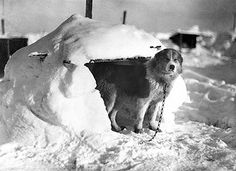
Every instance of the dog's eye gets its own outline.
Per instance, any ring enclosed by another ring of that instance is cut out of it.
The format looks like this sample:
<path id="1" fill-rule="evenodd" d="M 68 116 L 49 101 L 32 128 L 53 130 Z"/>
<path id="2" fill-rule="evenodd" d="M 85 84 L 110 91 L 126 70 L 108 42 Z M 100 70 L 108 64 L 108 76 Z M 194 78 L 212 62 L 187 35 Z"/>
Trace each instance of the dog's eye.
<path id="1" fill-rule="evenodd" d="M 168 62 L 171 60 L 168 58 L 163 59 Z"/>
<path id="2" fill-rule="evenodd" d="M 178 62 L 178 59 L 174 59 L 174 62 Z"/>

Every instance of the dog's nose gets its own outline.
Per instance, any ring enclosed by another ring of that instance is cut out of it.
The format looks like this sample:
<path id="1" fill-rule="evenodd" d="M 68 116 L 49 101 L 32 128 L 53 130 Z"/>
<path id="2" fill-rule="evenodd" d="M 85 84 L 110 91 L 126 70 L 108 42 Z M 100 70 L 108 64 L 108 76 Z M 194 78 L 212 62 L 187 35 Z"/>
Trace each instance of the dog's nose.
<path id="1" fill-rule="evenodd" d="M 169 67 L 170 71 L 174 71 L 175 67 L 175 65 L 171 64 Z"/>

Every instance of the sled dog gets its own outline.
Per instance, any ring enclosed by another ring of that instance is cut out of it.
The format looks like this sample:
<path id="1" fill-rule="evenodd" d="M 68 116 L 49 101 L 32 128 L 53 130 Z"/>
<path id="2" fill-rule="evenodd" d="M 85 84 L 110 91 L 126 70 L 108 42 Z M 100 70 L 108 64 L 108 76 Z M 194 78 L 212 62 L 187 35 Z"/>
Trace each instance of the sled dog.
<path id="1" fill-rule="evenodd" d="M 134 126 L 134 132 L 141 133 L 143 129 L 143 123 L 145 114 L 150 106 L 151 105 L 155 107 L 151 114 L 149 121 L 149 128 L 153 130 L 157 130 L 158 121 L 156 121 L 157 116 L 159 108 L 158 105 L 163 99 L 164 94 L 163 92 L 163 88 L 166 84 L 166 95 L 167 97 L 172 87 L 173 82 L 182 72 L 182 66 L 183 58 L 179 52 L 171 48 L 167 48 L 156 53 L 154 57 L 149 59 L 143 63 L 125 64 L 113 62 L 96 63 L 92 63 L 87 65 L 94 76 L 96 80 L 97 84 L 97 88 L 100 92 L 105 104 L 111 123 L 112 130 L 117 132 L 121 131 L 124 127 L 117 124 L 116 120 L 116 116 L 118 112 L 122 107 L 126 106 L 132 108 L 132 112 L 135 113 L 136 119 Z"/>

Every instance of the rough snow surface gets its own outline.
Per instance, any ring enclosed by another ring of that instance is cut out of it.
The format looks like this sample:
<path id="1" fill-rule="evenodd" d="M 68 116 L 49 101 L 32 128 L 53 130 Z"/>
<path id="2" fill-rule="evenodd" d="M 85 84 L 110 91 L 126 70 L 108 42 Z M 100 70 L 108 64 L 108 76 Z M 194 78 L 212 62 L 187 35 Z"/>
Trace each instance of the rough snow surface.
<path id="1" fill-rule="evenodd" d="M 4 170 L 12 168 L 34 170 L 57 170 L 61 169 L 66 170 L 119 170 L 123 169 L 128 170 L 181 170 L 185 171 L 192 170 L 236 170 L 235 162 L 236 158 L 235 150 L 228 147 L 226 143 L 222 141 L 220 136 L 222 133 L 226 134 L 228 132 L 212 126 L 210 127 L 204 124 L 195 122 L 184 122 L 176 128 L 175 132 L 164 133 L 159 133 L 155 139 L 151 142 L 146 142 L 154 132 L 148 131 L 143 134 L 136 134 L 128 131 L 123 134 L 107 133 L 95 136 L 89 139 L 84 139 L 72 136 L 70 138 L 66 137 L 62 142 L 41 148 L 37 148 L 34 146 L 29 146 L 25 147 L 18 144 L 9 144 L 3 145 L 0 149 L 0 158 L 1 168 Z"/>
<path id="2" fill-rule="evenodd" d="M 227 83 L 228 77 L 226 72 L 224 79 L 216 79 L 218 75 L 213 78 L 201 71 L 211 65 L 213 60 L 215 65 L 221 64 L 226 69 L 225 59 L 215 57 L 211 52 L 199 46 L 196 51 L 189 52 L 184 55 L 184 70 L 183 77 L 188 90 L 189 100 L 186 94 L 186 88 L 181 76 L 177 79 L 173 90 L 167 100 L 164 110 L 164 117 L 176 117 L 176 121 L 172 123 L 165 123 L 161 125 L 164 131 L 158 134 L 153 141 L 148 142 L 154 132 L 146 128 L 144 134 L 136 134 L 129 130 L 125 130 L 121 133 L 110 132 L 110 123 L 103 102 L 100 97 L 99 92 L 95 90 L 96 83 L 91 74 L 84 64 L 92 59 L 109 59 L 142 56 L 153 56 L 156 52 L 148 47 L 162 44 L 158 40 L 144 32 L 129 26 L 111 26 L 76 16 L 72 16 L 54 31 L 31 45 L 15 53 L 7 64 L 5 76 L 0 82 L 0 144 L 0 170 L 107 170 L 187 170 L 236 170 L 236 120 L 235 116 L 236 106 L 235 99 L 236 85 Z M 63 60 L 70 61 L 74 65 L 63 67 Z M 178 111 L 177 108 L 184 100 L 188 100 Z M 199 66 L 201 70 L 196 70 L 192 66 Z M 49 54 L 45 58 L 38 54 Z"/>

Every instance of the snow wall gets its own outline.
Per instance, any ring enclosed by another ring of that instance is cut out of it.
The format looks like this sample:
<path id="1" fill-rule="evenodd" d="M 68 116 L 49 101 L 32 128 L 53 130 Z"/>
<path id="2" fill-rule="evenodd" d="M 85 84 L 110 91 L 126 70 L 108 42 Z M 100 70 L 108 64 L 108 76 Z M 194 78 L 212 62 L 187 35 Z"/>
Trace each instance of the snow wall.
<path id="1" fill-rule="evenodd" d="M 89 69 L 83 65 L 93 59 L 103 59 L 132 58 L 136 56 L 151 57 L 157 53 L 157 49 L 151 49 L 150 46 L 161 46 L 165 48 L 158 39 L 147 33 L 132 26 L 122 25 L 113 26 L 88 19 L 74 14 L 56 29 L 30 46 L 18 50 L 9 60 L 5 68 L 5 74 L 3 79 L 0 83 L 0 143 L 15 141 L 23 143 L 30 144 L 37 142 L 57 142 L 58 138 L 63 137 L 63 132 L 73 132 L 78 135 L 85 132 L 100 133 L 110 130 L 110 123 L 103 101 L 100 96 L 99 92 L 95 89 L 96 85 L 95 80 Z M 178 78 L 182 90 L 186 93 L 186 88 L 182 78 Z M 176 87 L 176 92 L 181 93 L 180 89 Z M 72 62 L 69 64 L 62 63 L 66 61 Z M 178 104 L 182 103 L 178 100 Z"/>

